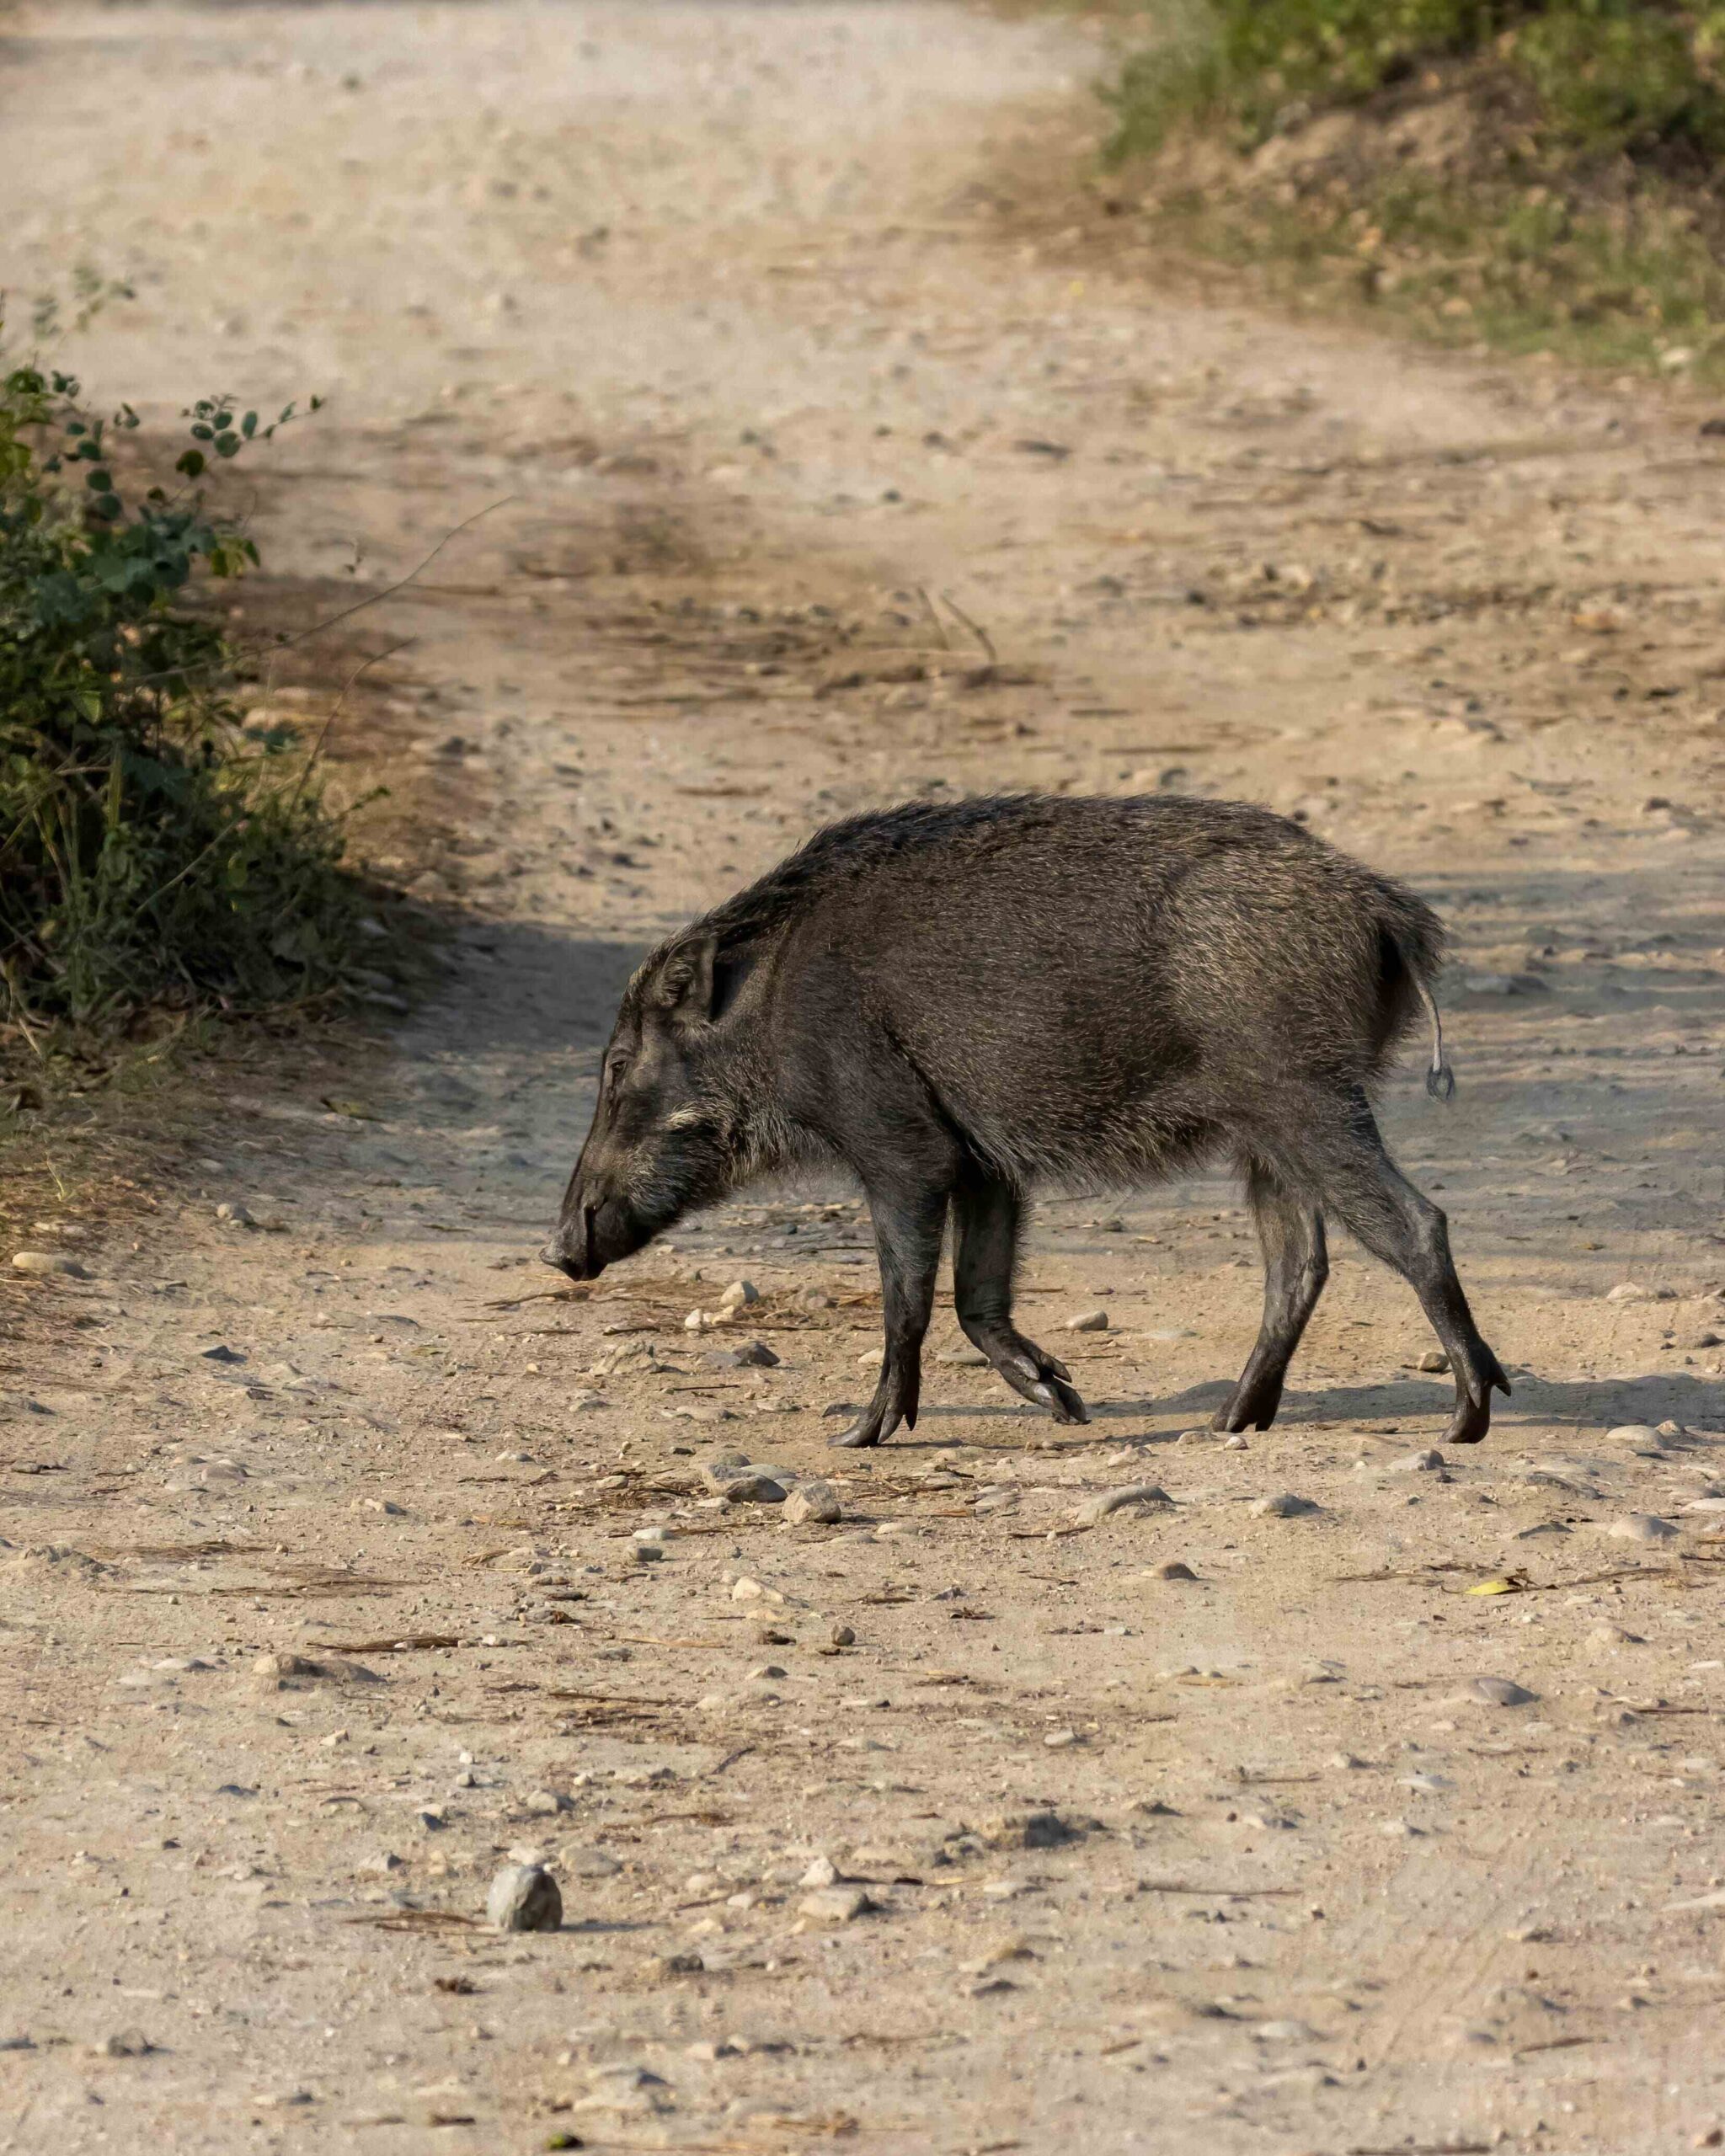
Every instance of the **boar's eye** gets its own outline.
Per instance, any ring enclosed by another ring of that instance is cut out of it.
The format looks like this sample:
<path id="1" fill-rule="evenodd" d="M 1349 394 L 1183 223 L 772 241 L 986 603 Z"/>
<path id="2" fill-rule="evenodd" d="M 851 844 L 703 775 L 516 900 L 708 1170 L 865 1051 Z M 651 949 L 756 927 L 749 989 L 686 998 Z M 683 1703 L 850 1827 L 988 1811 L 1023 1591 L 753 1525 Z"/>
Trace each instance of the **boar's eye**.
<path id="1" fill-rule="evenodd" d="M 627 1050 L 617 1050 L 611 1054 L 606 1064 L 604 1075 L 608 1085 L 614 1089 L 622 1082 L 629 1065 L 630 1057 Z"/>

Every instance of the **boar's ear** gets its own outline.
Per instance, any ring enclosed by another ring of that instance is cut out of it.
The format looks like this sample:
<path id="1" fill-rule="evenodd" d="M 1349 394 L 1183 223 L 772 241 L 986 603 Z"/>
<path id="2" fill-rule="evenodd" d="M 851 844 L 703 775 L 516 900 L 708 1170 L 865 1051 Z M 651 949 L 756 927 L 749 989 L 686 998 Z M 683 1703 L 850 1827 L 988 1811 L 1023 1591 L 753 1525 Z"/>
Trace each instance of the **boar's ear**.
<path id="1" fill-rule="evenodd" d="M 653 999 L 659 1007 L 681 1023 L 700 1023 L 711 1017 L 713 1005 L 716 938 L 709 934 L 684 942 L 670 953 L 661 966 L 653 987 Z"/>

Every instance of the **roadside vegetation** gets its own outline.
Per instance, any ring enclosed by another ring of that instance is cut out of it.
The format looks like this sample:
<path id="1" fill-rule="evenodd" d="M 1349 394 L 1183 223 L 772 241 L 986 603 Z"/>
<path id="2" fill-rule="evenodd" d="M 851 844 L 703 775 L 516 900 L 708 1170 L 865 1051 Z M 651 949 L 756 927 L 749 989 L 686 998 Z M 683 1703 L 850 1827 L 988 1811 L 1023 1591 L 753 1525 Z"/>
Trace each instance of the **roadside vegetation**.
<path id="1" fill-rule="evenodd" d="M 267 423 L 222 397 L 194 403 L 172 472 L 140 454 L 134 412 L 93 416 L 74 379 L 34 359 L 6 358 L 0 322 L 0 1043 L 40 1058 L 59 1043 L 147 1038 L 203 1016 L 307 1007 L 336 992 L 365 907 L 360 886 L 344 867 L 343 827 L 322 799 L 311 750 L 289 730 L 251 725 L 238 693 L 246 666 L 211 617 L 207 590 L 257 563 L 254 542 L 220 507 L 212 478 L 292 417 L 291 407 Z"/>
<path id="2" fill-rule="evenodd" d="M 1108 153 L 1142 213 L 1207 253 L 1265 266 L 1323 304 L 1348 298 L 1406 318 L 1434 337 L 1725 381 L 1725 6 L 1663 6 L 1655 0 L 1151 0 L 1133 13 L 1130 54 L 1108 91 L 1114 123 Z"/>

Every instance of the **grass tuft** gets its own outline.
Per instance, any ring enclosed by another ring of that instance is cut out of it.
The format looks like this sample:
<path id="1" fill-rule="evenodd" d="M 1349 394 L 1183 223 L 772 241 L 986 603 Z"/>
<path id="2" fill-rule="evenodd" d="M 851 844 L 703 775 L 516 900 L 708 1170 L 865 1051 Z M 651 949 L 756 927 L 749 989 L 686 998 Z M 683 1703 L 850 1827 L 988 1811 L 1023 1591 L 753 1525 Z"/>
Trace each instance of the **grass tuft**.
<path id="1" fill-rule="evenodd" d="M 1364 299 L 1439 338 L 1725 379 L 1725 7 L 1682 8 L 1644 0 L 1168 0 L 1144 12 L 1158 35 L 1127 59 L 1106 93 L 1114 119 L 1108 161 L 1146 172 L 1144 209 L 1188 244 L 1276 269 L 1317 300 Z"/>

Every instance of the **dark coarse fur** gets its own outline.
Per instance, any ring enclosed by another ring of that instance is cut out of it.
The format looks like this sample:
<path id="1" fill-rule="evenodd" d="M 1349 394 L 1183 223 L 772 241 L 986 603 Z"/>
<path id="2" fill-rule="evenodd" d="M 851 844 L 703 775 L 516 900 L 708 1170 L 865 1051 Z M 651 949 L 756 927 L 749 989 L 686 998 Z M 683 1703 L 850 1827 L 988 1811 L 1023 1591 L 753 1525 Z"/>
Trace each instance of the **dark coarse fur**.
<path id="1" fill-rule="evenodd" d="M 1326 1271 L 1323 1217 L 1329 1213 L 1413 1283 L 1451 1358 L 1459 1389 L 1452 1438 L 1482 1437 L 1502 1370 L 1477 1331 L 1450 1259 L 1443 1216 L 1394 1170 L 1378 1137 L 1366 1093 L 1429 998 L 1445 932 L 1424 903 L 1282 818 L 1247 805 L 1166 797 L 1072 799 L 1030 795 L 907 805 L 829 826 L 767 875 L 670 939 L 639 969 L 621 1007 L 593 1128 L 566 1199 L 554 1260 L 584 1278 L 756 1172 L 835 1157 L 858 1175 L 868 1196 L 881 1258 L 889 1352 L 876 1400 L 841 1443 L 872 1444 L 916 1415 L 921 1345 L 949 1211 L 959 1320 L 1008 1383 L 1065 1420 L 1085 1415 L 1064 1370 L 1012 1326 L 1012 1280 L 1027 1192 L 1041 1181 L 1141 1183 L 1220 1154 L 1240 1165 L 1265 1249 L 1265 1329 L 1220 1424 L 1266 1427 Z M 1433 1089 L 1449 1078 L 1436 1045 Z"/>

